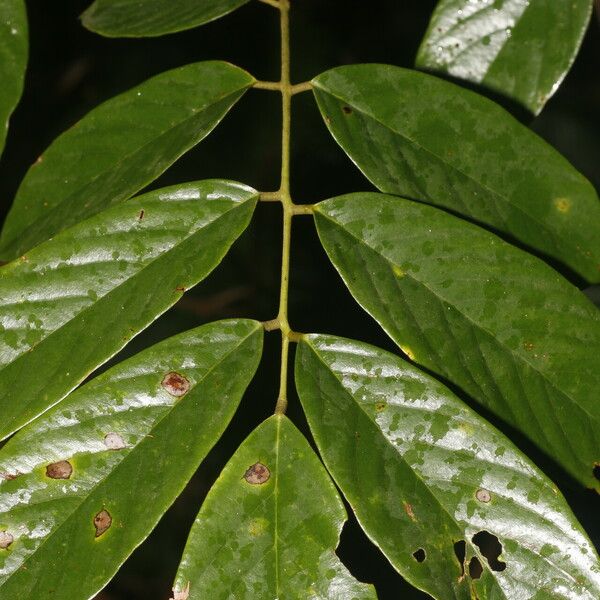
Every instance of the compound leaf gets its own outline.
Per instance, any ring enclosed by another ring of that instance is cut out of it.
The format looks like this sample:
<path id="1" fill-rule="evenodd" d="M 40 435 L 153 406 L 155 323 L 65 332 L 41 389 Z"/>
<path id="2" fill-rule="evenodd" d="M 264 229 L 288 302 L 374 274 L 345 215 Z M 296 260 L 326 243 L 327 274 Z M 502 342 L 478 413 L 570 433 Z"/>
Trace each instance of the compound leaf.
<path id="1" fill-rule="evenodd" d="M 432 76 L 387 65 L 357 65 L 332 69 L 313 80 L 313 89 L 325 120 L 335 139 L 375 186 L 381 191 L 423 201 L 449 209 L 506 234 L 544 255 L 560 261 L 591 282 L 600 282 L 600 202 L 593 186 L 554 149 L 500 107 L 484 97 Z"/>
<path id="2" fill-rule="evenodd" d="M 541 598 L 594 600 L 600 596 L 600 565 L 597 554 L 558 490 L 509 440 L 458 399 L 450 390 L 412 365 L 387 352 L 359 342 L 326 335 L 303 336 L 296 357 L 296 385 L 314 437 L 325 464 L 355 512 L 361 526 L 405 578 L 438 599 L 526 599 Z"/>
<path id="3" fill-rule="evenodd" d="M 65 231 L 0 270 L 0 439 L 5 438 L 60 400 L 93 371 L 178 300 L 184 291 L 208 275 L 248 224 L 257 200 L 257 192 L 240 184 L 218 180 L 210 180 L 157 190 L 112 207 Z"/>
<path id="4" fill-rule="evenodd" d="M 28 25 L 25 4 L 23 0 L 3 0 L 0 4 L 0 80 L 1 84 L 0 89 L 0 156 L 3 150 L 8 127 L 9 118 L 20 98 L 23 89 L 24 79 L 28 55 Z"/>
<path id="5" fill-rule="evenodd" d="M 342 600 L 376 599 L 373 587 L 355 581 L 335 554 L 341 529 L 347 518 L 342 502 L 330 478 L 304 437 L 284 415 L 277 415 L 269 418 L 250 434 L 229 462 L 209 493 L 193 525 L 176 579 L 175 590 L 182 597 L 187 589 L 191 600 L 210 598 L 216 600 L 230 598 L 243 599 L 268 598 Z"/>
<path id="6" fill-rule="evenodd" d="M 145 0 L 144 4 L 136 0 L 97 0 L 82 14 L 83 26 L 106 37 L 134 37 L 157 36 L 193 28 L 219 18 L 245 4 L 250 0 Z"/>
<path id="7" fill-rule="evenodd" d="M 137 545 L 142 542 L 180 492 L 227 426 L 258 364 L 262 348 L 262 326 L 250 320 L 229 320 L 206 325 L 166 340 L 121 363 L 79 389 L 52 410 L 23 429 L 0 450 L 0 528 L 4 542 L 0 554 L 0 597 L 18 598 L 87 600 L 103 587 Z"/>
<path id="8" fill-rule="evenodd" d="M 478 227 L 431 206 L 374 192 L 337 197 L 316 206 L 315 217 L 322 243 L 356 300 L 376 319 L 407 356 L 458 385 L 462 390 L 527 436 L 582 484 L 600 490 L 600 484 L 593 474 L 595 464 L 600 462 L 600 416 L 595 399 L 600 382 L 600 312 L 583 294 L 543 262 Z"/>
<path id="9" fill-rule="evenodd" d="M 215 61 L 193 64 L 163 73 L 95 108 L 73 127 L 57 138 L 29 170 L 18 191 L 0 238 L 0 253 L 3 258 L 13 259 L 61 230 L 98 212 L 109 205 L 130 197 L 156 178 L 183 154 L 205 137 L 217 124 L 254 81 L 248 73 L 227 63 Z"/>
<path id="10" fill-rule="evenodd" d="M 471 83 L 479 84 L 514 100 L 526 107 L 534 114 L 538 114 L 559 86 L 574 61 L 582 41 L 592 13 L 592 0 L 575 0 L 568 2 L 557 2 L 553 0 L 484 0 L 440 0 L 434 12 L 417 56 L 416 65 L 420 68 L 441 72 Z"/>

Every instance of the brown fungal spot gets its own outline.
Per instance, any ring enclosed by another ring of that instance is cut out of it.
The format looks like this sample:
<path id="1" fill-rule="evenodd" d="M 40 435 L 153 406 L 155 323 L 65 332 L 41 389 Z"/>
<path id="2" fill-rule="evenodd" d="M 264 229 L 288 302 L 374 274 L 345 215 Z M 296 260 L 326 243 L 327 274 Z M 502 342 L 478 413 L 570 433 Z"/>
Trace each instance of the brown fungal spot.
<path id="1" fill-rule="evenodd" d="M 475 496 L 478 501 L 486 503 L 490 502 L 491 498 L 491 494 L 487 489 L 481 488 L 476 491 L 476 492 Z"/>
<path id="2" fill-rule="evenodd" d="M 474 556 L 470 560 L 468 568 L 469 574 L 472 579 L 479 579 L 483 571 L 483 568 L 478 558 Z"/>
<path id="3" fill-rule="evenodd" d="M 176 289 L 176 291 L 183 292 L 187 291 L 185 290 L 187 289 L 183 286 L 177 286 Z"/>
<path id="4" fill-rule="evenodd" d="M 343 106 L 342 109 L 343 113 L 348 115 L 352 113 L 353 112 L 351 107 L 347 106 Z"/>
<path id="5" fill-rule="evenodd" d="M 190 584 L 190 582 L 188 582 L 185 588 L 179 591 L 177 591 L 174 587 L 173 590 L 173 597 L 168 600 L 188 600 L 189 596 Z"/>
<path id="6" fill-rule="evenodd" d="M 459 562 L 461 570 L 459 581 L 462 580 L 465 574 L 465 570 L 464 566 L 466 554 L 466 544 L 465 540 L 460 540 L 454 543 L 454 552 L 456 557 Z"/>
<path id="7" fill-rule="evenodd" d="M 145 213 L 146 212 L 142 209 L 139 214 L 138 217 L 138 218 L 140 221 L 143 220 Z"/>
<path id="8" fill-rule="evenodd" d="M 0 549 L 3 550 L 7 549 L 13 542 L 14 540 L 14 536 L 6 531 L 0 531 Z"/>
<path id="9" fill-rule="evenodd" d="M 95 536 L 97 538 L 101 536 L 111 527 L 112 523 L 112 518 L 110 514 L 107 510 L 103 509 L 95 515 L 93 521 L 95 529 L 96 529 Z"/>
<path id="10" fill-rule="evenodd" d="M 376 411 L 381 412 L 386 407 L 386 403 L 384 402 L 377 402 L 375 406 Z"/>
<path id="11" fill-rule="evenodd" d="M 104 439 L 104 443 L 106 447 L 110 450 L 117 450 L 122 449 L 126 447 L 126 445 L 122 437 L 117 433 L 112 432 L 105 435 Z"/>
<path id="12" fill-rule="evenodd" d="M 68 479 L 72 476 L 73 468 L 69 461 L 63 460 L 47 465 L 46 470 L 46 476 L 53 479 Z"/>
<path id="13" fill-rule="evenodd" d="M 414 513 L 412 506 L 412 505 L 407 502 L 403 502 L 403 506 L 405 511 L 411 520 L 415 521 L 417 520 Z"/>
<path id="14" fill-rule="evenodd" d="M 169 372 L 163 377 L 161 384 L 164 389 L 171 395 L 176 397 L 180 397 L 184 395 L 189 391 L 190 383 L 188 379 L 179 373 L 173 372 Z"/>
<path id="15" fill-rule="evenodd" d="M 20 476 L 22 474 L 19 472 L 11 473 L 5 472 L 4 473 L 0 473 L 0 479 L 9 480 L 13 480 Z"/>
<path id="16" fill-rule="evenodd" d="M 487 531 L 483 530 L 475 534 L 472 539 L 479 549 L 482 555 L 486 558 L 490 568 L 494 571 L 502 571 L 506 569 L 506 563 L 499 560 L 499 557 L 502 552 L 502 545 L 496 536 Z"/>
<path id="17" fill-rule="evenodd" d="M 263 463 L 257 462 L 251 466 L 247 469 L 244 475 L 244 479 L 250 484 L 255 485 L 259 485 L 265 483 L 270 477 L 270 471 Z"/>
<path id="18" fill-rule="evenodd" d="M 417 562 L 422 563 L 426 558 L 426 553 L 424 549 L 420 548 L 413 553 L 413 556 Z"/>

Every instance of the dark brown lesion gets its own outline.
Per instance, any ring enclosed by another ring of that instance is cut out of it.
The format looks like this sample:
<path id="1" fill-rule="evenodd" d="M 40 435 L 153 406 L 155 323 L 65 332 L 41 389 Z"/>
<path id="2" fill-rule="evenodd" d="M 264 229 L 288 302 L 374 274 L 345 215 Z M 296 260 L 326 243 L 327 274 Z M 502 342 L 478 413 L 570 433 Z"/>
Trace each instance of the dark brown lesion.
<path id="1" fill-rule="evenodd" d="M 244 475 L 244 479 L 250 484 L 255 485 L 259 485 L 265 483 L 270 477 L 270 471 L 263 463 L 257 462 L 251 466 L 245 471 Z"/>
<path id="2" fill-rule="evenodd" d="M 53 479 L 69 479 L 73 472 L 73 467 L 69 461 L 63 460 L 47 465 L 46 470 L 46 476 Z"/>
<path id="3" fill-rule="evenodd" d="M 95 529 L 95 537 L 97 538 L 101 536 L 111 527 L 112 523 L 112 518 L 110 514 L 106 509 L 103 509 L 94 516 L 93 522 Z"/>
<path id="4" fill-rule="evenodd" d="M 186 377 L 176 372 L 173 371 L 166 374 L 162 380 L 161 385 L 171 396 L 180 397 L 186 394 L 190 388 L 190 382 Z"/>

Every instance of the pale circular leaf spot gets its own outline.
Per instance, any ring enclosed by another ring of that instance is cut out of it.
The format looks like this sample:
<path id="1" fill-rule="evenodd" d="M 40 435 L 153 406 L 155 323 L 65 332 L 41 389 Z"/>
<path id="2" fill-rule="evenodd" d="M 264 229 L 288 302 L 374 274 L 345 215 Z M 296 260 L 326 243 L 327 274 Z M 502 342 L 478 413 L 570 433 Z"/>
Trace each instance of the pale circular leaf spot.
<path id="1" fill-rule="evenodd" d="M 14 539 L 13 535 L 5 531 L 0 531 L 0 549 L 4 550 L 6 549 L 13 543 Z"/>
<path id="2" fill-rule="evenodd" d="M 487 490 L 483 488 L 479 488 L 481 489 L 478 489 L 475 495 L 476 495 L 476 499 L 481 502 L 487 503 L 490 502 L 491 498 L 491 493 Z"/>
<path id="3" fill-rule="evenodd" d="M 104 443 L 107 448 L 111 450 L 117 450 L 125 448 L 126 444 L 121 436 L 117 433 L 112 432 L 107 434 L 104 438 Z"/>

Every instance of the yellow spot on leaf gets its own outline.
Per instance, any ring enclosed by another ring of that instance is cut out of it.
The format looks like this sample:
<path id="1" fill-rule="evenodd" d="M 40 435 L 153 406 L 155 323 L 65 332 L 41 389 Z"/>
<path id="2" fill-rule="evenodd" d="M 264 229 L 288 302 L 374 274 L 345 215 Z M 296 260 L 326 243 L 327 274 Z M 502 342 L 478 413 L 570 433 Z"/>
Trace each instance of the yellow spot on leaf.
<path id="1" fill-rule="evenodd" d="M 562 213 L 568 213 L 570 210 L 572 204 L 570 199 L 562 197 L 554 199 L 554 204 L 557 210 Z"/>
<path id="2" fill-rule="evenodd" d="M 412 350 L 407 346 L 400 345 L 400 348 L 405 355 L 411 360 L 415 360 L 415 356 Z"/>
<path id="3" fill-rule="evenodd" d="M 256 518 L 251 521 L 248 527 L 248 530 L 251 535 L 256 537 L 262 535 L 266 530 L 268 526 L 269 522 L 267 519 L 261 518 Z"/>
<path id="4" fill-rule="evenodd" d="M 474 434 L 474 429 L 470 424 L 463 422 L 459 424 L 458 423 L 458 427 L 464 431 L 466 433 L 470 435 Z"/>
<path id="5" fill-rule="evenodd" d="M 399 267 L 395 265 L 393 267 L 393 271 L 396 276 L 396 277 L 400 278 L 404 277 L 406 273 Z"/>

